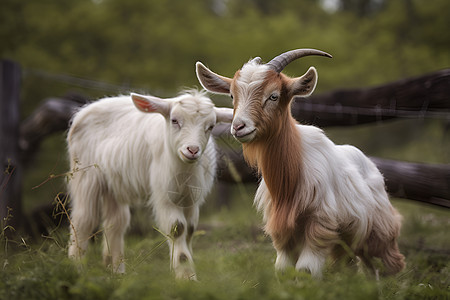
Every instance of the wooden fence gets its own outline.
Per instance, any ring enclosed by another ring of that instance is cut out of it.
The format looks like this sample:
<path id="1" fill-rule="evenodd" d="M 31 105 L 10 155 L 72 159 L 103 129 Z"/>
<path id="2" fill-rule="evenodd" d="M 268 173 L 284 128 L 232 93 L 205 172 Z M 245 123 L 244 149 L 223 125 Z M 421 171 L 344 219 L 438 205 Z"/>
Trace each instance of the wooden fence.
<path id="1" fill-rule="evenodd" d="M 297 100 L 293 103 L 292 110 L 294 117 L 301 122 L 321 126 L 349 126 L 398 118 L 425 118 L 429 117 L 450 119 L 450 68 L 418 77 L 389 83 L 379 87 L 365 89 L 341 90 Z M 27 118 L 19 125 L 20 66 L 16 63 L 4 60 L 1 64 L 0 109 L 0 156 L 3 170 L 0 175 L 0 220 L 6 219 L 11 208 L 14 215 L 7 224 L 19 228 L 24 219 L 21 204 L 21 177 L 23 166 L 26 166 L 45 137 L 56 132 L 65 131 L 72 115 L 78 108 L 86 103 L 86 99 L 73 97 L 47 99 Z M 384 175 L 388 192 L 393 196 L 421 201 L 450 208 L 450 164 L 425 164 L 388 160 L 374 157 L 372 159 Z M 253 170 L 247 167 L 239 149 L 224 147 L 220 149 L 221 157 L 218 179 L 223 182 L 256 182 L 258 179 Z M 229 125 L 216 126 L 213 133 L 216 137 L 229 138 Z M 235 168 L 228 168 L 231 162 Z"/>

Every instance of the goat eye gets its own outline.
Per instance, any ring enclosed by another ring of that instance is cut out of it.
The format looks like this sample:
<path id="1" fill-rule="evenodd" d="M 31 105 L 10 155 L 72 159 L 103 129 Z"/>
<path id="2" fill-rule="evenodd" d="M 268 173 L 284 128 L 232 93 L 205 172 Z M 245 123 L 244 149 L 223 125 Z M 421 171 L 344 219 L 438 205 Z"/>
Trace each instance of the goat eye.
<path id="1" fill-rule="evenodd" d="M 231 99 L 234 99 L 233 95 L 231 93 L 230 95 Z"/>
<path id="2" fill-rule="evenodd" d="M 274 94 L 276 93 L 272 94 L 271 94 L 269 98 L 269 100 L 274 101 L 278 100 L 279 97 L 278 94 Z"/>
<path id="3" fill-rule="evenodd" d="M 171 119 L 171 123 L 175 125 L 179 124 L 178 120 L 176 119 Z"/>
<path id="4" fill-rule="evenodd" d="M 208 129 L 208 131 L 211 131 L 214 127 L 214 125 L 211 125 Z"/>

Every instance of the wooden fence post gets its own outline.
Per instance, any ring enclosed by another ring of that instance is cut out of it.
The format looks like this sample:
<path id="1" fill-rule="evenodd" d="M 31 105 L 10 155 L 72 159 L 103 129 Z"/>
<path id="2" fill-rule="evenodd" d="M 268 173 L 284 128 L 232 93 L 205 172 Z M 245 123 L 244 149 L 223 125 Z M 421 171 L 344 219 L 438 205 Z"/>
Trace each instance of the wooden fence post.
<path id="1" fill-rule="evenodd" d="M 19 99 L 21 79 L 21 74 L 20 65 L 15 62 L 3 59 L 0 63 L 0 169 L 0 224 L 3 226 L 2 231 L 7 224 L 17 230 L 20 225 L 22 220 L 21 189 L 22 169 L 19 157 L 19 147 L 18 143 L 19 137 L 19 123 L 20 119 L 19 104 Z"/>

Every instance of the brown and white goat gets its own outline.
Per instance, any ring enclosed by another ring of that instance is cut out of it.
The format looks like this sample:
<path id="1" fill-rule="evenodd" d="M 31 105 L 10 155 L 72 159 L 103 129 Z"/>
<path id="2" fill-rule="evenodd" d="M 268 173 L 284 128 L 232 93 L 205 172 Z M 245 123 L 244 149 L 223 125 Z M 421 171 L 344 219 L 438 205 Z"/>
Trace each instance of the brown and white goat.
<path id="1" fill-rule="evenodd" d="M 291 78 L 281 73 L 285 66 L 294 60 L 309 55 L 332 56 L 327 53 L 312 49 L 298 49 L 281 54 L 266 64 L 261 64 L 260 57 L 247 62 L 231 79 L 214 73 L 198 61 L 196 65 L 197 76 L 204 88 L 212 92 L 230 94 L 233 99 L 234 111 L 231 132 L 242 144 L 245 160 L 262 174 L 262 179 L 255 196 L 255 206 L 264 213 L 265 230 L 271 237 L 277 253 L 275 268 L 280 271 L 292 265 L 298 270 L 308 270 L 313 276 L 320 277 L 327 257 L 331 255 L 336 260 L 348 254 L 357 256 L 374 271 L 371 258 L 378 257 L 384 263 L 386 274 L 395 274 L 404 268 L 404 257 L 399 251 L 397 243 L 401 225 L 401 216 L 391 204 L 385 189 L 383 177 L 372 161 L 356 148 L 348 145 L 338 146 L 326 137 L 322 130 L 313 126 L 299 125 L 292 116 L 290 110 L 292 99 L 297 96 L 308 96 L 314 91 L 317 81 L 317 71 L 313 66 L 301 77 Z"/>

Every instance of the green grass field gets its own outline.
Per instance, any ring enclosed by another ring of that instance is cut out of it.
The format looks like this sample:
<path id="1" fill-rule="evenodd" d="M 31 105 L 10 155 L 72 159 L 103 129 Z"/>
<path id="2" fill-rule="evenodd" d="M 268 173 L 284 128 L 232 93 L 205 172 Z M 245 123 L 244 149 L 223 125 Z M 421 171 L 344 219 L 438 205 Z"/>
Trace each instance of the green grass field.
<path id="1" fill-rule="evenodd" d="M 442 208 L 422 205 L 412 201 L 393 199 L 394 204 L 404 216 L 404 225 L 399 243 L 408 263 L 406 269 L 395 277 L 382 278 L 377 282 L 372 276 L 341 266 L 328 266 L 322 280 L 313 279 L 307 274 L 290 270 L 284 274 L 275 274 L 274 269 L 275 252 L 270 240 L 261 230 L 261 218 L 252 206 L 253 185 L 244 187 L 248 193 L 236 192 L 229 206 L 218 209 L 212 200 L 203 207 L 199 227 L 194 240 L 194 256 L 199 282 L 176 281 L 169 268 L 168 248 L 162 235 L 151 228 L 152 224 L 142 212 L 134 216 L 133 227 L 139 227 L 143 235 L 129 234 L 126 240 L 126 257 L 127 273 L 123 275 L 113 274 L 101 264 L 101 236 L 96 236 L 90 246 L 87 257 L 80 267 L 67 258 L 67 247 L 68 231 L 66 227 L 57 228 L 40 242 L 33 243 L 18 238 L 9 242 L 2 233 L 0 299 L 243 299 L 448 299 L 450 294 L 450 211 Z"/>

